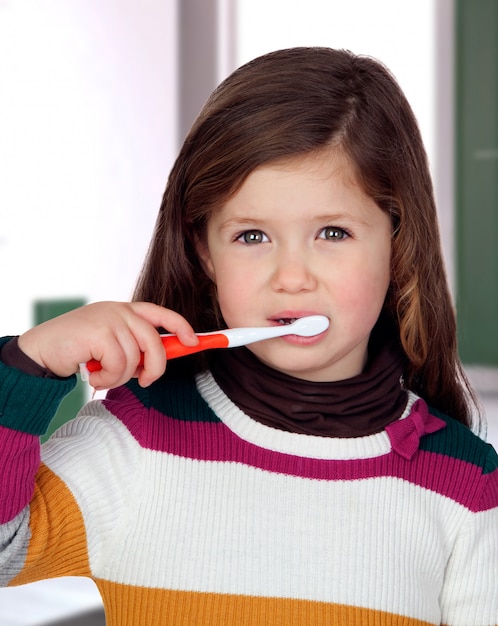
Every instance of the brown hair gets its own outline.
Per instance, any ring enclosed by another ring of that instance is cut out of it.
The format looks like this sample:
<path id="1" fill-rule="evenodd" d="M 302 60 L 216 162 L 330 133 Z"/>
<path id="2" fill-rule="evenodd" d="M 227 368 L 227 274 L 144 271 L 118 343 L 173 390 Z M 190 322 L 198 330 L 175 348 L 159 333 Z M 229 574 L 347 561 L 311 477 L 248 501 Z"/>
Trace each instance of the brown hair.
<path id="1" fill-rule="evenodd" d="M 470 402 L 474 397 L 463 372 L 457 353 L 455 316 L 444 270 L 432 184 L 426 154 L 415 117 L 397 82 L 383 65 L 369 57 L 355 55 L 347 51 L 314 47 L 282 50 L 264 55 L 239 68 L 216 89 L 206 103 L 185 140 L 170 175 L 163 198 L 152 243 L 134 295 L 135 300 L 152 301 L 182 313 L 198 331 L 210 330 L 220 324 L 220 315 L 212 293 L 213 285 L 203 271 L 195 251 L 195 238 L 202 237 L 211 212 L 237 190 L 254 169 L 270 162 L 332 147 L 339 148 L 348 156 L 365 191 L 391 217 L 393 226 L 391 284 L 385 306 L 394 323 L 407 359 L 405 378 L 407 387 L 420 394 L 433 406 L 467 425 L 471 423 Z M 188 366 L 192 372 L 200 364 L 192 356 Z"/>

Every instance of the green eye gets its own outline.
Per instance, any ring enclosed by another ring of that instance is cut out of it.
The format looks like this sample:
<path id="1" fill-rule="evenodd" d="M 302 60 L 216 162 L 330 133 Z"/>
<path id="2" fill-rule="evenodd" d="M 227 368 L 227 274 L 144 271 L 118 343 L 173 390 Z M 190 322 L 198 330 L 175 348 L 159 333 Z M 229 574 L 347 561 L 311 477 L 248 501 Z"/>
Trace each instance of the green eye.
<path id="1" fill-rule="evenodd" d="M 319 237 L 327 240 L 334 241 L 339 241 L 345 239 L 349 236 L 348 232 L 342 228 L 338 227 L 325 227 L 320 233 Z"/>
<path id="2" fill-rule="evenodd" d="M 237 239 L 237 240 L 247 244 L 255 244 L 262 243 L 268 240 L 266 236 L 262 231 L 256 230 L 250 230 L 242 233 Z"/>

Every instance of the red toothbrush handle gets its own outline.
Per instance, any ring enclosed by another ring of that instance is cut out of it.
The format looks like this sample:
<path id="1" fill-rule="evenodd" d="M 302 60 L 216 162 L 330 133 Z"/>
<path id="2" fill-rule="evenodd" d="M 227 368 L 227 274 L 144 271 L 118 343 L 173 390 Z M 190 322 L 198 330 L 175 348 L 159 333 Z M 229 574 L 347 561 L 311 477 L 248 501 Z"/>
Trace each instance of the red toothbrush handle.
<path id="1" fill-rule="evenodd" d="M 195 346 L 186 346 L 180 342 L 176 335 L 165 335 L 161 337 L 162 342 L 166 351 L 166 355 L 168 359 L 176 358 L 195 353 L 209 349 L 218 348 L 224 348 L 228 347 L 229 343 L 228 337 L 221 333 L 211 333 L 203 335 L 198 335 L 199 343 Z"/>
<path id="2" fill-rule="evenodd" d="M 229 346 L 229 341 L 226 335 L 219 333 L 210 333 L 212 334 L 198 335 L 199 340 L 199 344 L 195 346 L 186 346 L 180 342 L 176 335 L 165 335 L 160 338 L 165 349 L 167 358 L 170 359 L 177 358 L 209 349 L 220 348 L 225 348 Z M 102 369 L 100 361 L 93 359 L 86 363 L 86 367 L 89 372 L 94 372 Z M 142 366 L 144 362 L 142 354 L 138 366 Z"/>

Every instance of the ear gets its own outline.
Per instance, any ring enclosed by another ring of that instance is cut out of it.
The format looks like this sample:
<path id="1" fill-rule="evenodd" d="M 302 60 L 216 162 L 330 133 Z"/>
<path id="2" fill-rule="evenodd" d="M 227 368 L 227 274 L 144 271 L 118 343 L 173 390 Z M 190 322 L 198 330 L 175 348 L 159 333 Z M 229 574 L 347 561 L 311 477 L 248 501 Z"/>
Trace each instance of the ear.
<path id="1" fill-rule="evenodd" d="M 195 249 L 198 257 L 200 261 L 202 267 L 207 276 L 216 284 L 215 273 L 214 268 L 208 246 L 207 241 L 205 237 L 201 238 L 197 236 L 195 238 Z"/>

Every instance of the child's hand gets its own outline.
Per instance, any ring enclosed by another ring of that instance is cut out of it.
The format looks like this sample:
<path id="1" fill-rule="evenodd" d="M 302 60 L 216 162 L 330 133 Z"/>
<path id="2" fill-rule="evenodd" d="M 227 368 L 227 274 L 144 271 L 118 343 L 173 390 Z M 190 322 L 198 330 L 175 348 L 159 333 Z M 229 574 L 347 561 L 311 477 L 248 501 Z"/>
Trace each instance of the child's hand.
<path id="1" fill-rule="evenodd" d="M 137 377 L 141 386 L 148 386 L 164 373 L 166 366 L 166 353 L 156 328 L 160 327 L 178 336 L 181 342 L 189 346 L 197 345 L 198 339 L 189 323 L 178 313 L 151 303 L 133 303 L 101 302 L 80 308 L 43 323 L 20 336 L 19 347 L 32 359 L 58 376 L 65 377 L 77 372 L 80 364 L 93 359 L 100 361 L 102 370 L 90 374 L 89 383 L 96 389 L 109 389 L 125 383 L 133 377 Z M 142 352 L 144 356 L 144 365 L 138 367 Z"/>

